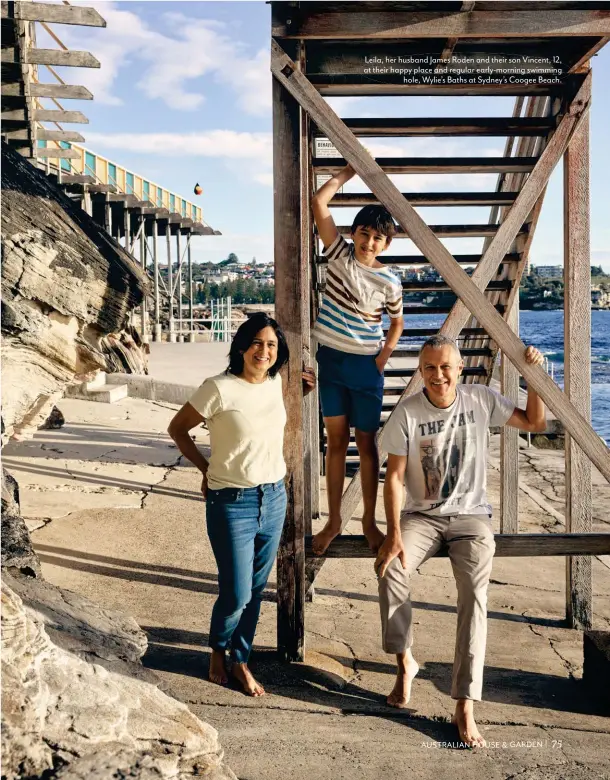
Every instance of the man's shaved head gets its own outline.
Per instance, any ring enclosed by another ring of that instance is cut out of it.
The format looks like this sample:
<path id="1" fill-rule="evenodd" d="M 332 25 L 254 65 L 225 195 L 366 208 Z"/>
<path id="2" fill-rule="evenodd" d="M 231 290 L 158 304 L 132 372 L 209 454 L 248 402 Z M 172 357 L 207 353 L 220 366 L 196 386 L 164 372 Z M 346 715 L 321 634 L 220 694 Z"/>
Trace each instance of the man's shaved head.
<path id="1" fill-rule="evenodd" d="M 436 334 L 436 335 L 429 337 L 424 343 L 420 349 L 419 354 L 420 358 L 425 348 L 431 348 L 438 349 L 447 346 L 451 347 L 455 352 L 459 362 L 461 359 L 461 353 L 456 342 L 452 339 L 441 334 Z"/>

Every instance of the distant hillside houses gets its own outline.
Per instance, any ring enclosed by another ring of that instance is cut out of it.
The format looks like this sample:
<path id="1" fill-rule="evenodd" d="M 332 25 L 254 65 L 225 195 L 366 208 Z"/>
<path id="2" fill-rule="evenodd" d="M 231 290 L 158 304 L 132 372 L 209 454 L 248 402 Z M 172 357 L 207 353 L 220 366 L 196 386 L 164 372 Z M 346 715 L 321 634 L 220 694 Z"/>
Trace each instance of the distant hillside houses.
<path id="1" fill-rule="evenodd" d="M 541 278 L 556 279 L 561 279 L 563 276 L 563 266 L 559 265 L 541 265 L 532 267 L 532 273 L 534 273 Z"/>

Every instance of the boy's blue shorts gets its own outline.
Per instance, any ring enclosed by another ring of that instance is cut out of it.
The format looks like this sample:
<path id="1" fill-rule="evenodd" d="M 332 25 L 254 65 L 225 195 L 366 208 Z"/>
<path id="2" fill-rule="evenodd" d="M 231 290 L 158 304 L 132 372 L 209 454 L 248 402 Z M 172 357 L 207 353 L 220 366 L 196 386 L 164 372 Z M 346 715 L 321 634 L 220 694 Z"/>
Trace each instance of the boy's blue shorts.
<path id="1" fill-rule="evenodd" d="M 316 356 L 319 368 L 318 375 L 318 384 L 323 416 L 328 417 L 347 415 L 351 426 L 364 432 L 375 432 L 379 429 L 383 398 L 384 379 L 375 362 L 375 355 L 361 355 L 344 352 L 320 344 Z"/>

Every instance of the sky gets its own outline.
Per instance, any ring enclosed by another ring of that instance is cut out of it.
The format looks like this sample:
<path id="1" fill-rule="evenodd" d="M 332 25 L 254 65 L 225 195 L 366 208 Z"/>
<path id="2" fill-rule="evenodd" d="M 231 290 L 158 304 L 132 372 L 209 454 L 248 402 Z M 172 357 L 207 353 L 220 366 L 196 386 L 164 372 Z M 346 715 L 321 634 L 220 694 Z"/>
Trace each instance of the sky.
<path id="1" fill-rule="evenodd" d="M 273 258 L 273 210 L 271 76 L 269 70 L 270 6 L 260 0 L 213 2 L 205 0 L 87 1 L 83 5 L 96 7 L 108 24 L 105 29 L 54 25 L 54 30 L 69 48 L 90 51 L 101 61 L 101 69 L 55 68 L 66 82 L 86 85 L 94 94 L 94 101 L 64 101 L 64 107 L 85 113 L 90 125 L 72 126 L 85 136 L 85 146 L 201 206 L 205 221 L 223 235 L 193 240 L 193 260 L 218 262 L 233 252 L 243 261 L 271 262 Z M 607 189 L 610 178 L 610 157 L 606 150 L 607 128 L 610 124 L 610 45 L 593 58 L 593 95 L 591 113 L 591 262 L 610 272 L 610 226 Z M 512 112 L 514 97 L 411 97 L 355 98 L 328 98 L 329 105 L 342 117 L 509 116 Z M 375 156 L 502 156 L 505 138 L 416 138 L 412 139 L 365 139 L 366 146 Z M 562 264 L 563 244 L 562 164 L 552 174 L 530 254 L 533 265 Z M 476 174 L 391 176 L 401 190 L 495 190 L 497 175 Z M 489 208 L 420 208 L 419 213 L 430 225 L 488 222 Z M 443 239 L 453 253 L 480 253 L 483 239 Z M 394 242 L 393 254 L 419 253 L 408 239 Z M 349 224 L 356 211 L 334 211 L 337 223 Z M 57 47 L 39 29 L 37 46 Z M 362 191 L 366 188 L 357 180 L 346 185 L 346 191 Z M 201 197 L 192 193 L 196 182 L 204 188 Z"/>

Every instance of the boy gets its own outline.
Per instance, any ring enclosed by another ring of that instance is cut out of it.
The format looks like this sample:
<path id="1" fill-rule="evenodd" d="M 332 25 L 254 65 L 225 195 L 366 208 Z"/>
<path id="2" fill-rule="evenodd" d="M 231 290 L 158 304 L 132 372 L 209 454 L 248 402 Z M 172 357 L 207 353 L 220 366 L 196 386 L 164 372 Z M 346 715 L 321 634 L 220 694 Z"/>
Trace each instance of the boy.
<path id="1" fill-rule="evenodd" d="M 326 525 L 313 539 L 313 551 L 321 555 L 341 530 L 340 509 L 344 483 L 346 458 L 350 435 L 350 427 L 354 427 L 359 455 L 364 508 L 363 531 L 372 550 L 376 552 L 385 538 L 374 522 L 378 483 L 379 461 L 375 438 L 380 422 L 383 393 L 383 370 L 403 331 L 402 288 L 398 279 L 377 260 L 378 255 L 389 247 L 396 229 L 390 213 L 382 206 L 367 206 L 357 214 L 351 229 L 352 245 L 339 235 L 328 205 L 338 190 L 356 174 L 349 164 L 318 191 L 312 201 L 314 219 L 328 259 L 326 285 L 319 314 L 313 333 L 319 344 L 316 358 L 319 365 L 319 389 L 327 440 L 326 469 L 329 515 Z M 388 337 L 383 345 L 382 314 L 385 308 L 390 317 Z"/>

